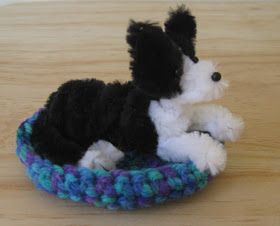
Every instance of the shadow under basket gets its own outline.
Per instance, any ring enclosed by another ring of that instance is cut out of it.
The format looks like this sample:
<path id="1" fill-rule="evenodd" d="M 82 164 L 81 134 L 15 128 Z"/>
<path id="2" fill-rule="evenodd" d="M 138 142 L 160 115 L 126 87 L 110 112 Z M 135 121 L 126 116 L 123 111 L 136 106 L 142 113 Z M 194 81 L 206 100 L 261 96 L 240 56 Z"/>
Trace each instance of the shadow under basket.
<path id="1" fill-rule="evenodd" d="M 133 209 L 137 208 L 148 207 L 155 203 L 163 203 L 167 201 L 189 196 L 202 189 L 206 186 L 211 177 L 208 172 L 200 172 L 191 161 L 184 163 L 178 163 L 164 162 L 155 155 L 145 156 L 138 156 L 132 152 L 128 155 L 118 164 L 117 169 L 109 171 L 101 169 L 89 169 L 72 165 L 59 166 L 54 164 L 47 159 L 43 159 L 35 153 L 30 141 L 30 136 L 32 132 L 32 126 L 40 111 L 38 111 L 21 123 L 17 131 L 17 147 L 16 152 L 22 163 L 25 165 L 27 174 L 38 189 L 43 190 L 56 196 L 63 199 L 70 199 L 74 201 L 81 201 L 99 207 L 104 207 L 110 209 Z"/>

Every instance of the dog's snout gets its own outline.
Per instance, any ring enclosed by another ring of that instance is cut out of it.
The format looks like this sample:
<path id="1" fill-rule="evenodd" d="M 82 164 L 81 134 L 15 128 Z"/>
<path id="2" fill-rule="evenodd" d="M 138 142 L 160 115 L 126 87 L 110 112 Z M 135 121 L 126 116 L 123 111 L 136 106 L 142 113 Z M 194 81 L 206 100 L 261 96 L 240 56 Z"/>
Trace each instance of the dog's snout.
<path id="1" fill-rule="evenodd" d="M 221 74 L 218 72 L 214 72 L 211 77 L 214 82 L 219 82 L 217 81 L 221 80 Z"/>

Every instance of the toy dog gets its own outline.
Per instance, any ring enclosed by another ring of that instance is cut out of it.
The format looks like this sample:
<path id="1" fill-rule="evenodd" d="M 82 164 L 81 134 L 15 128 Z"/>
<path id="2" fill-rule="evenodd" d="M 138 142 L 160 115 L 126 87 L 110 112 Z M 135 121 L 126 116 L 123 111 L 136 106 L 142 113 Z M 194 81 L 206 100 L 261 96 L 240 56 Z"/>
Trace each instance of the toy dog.
<path id="1" fill-rule="evenodd" d="M 220 141 L 233 141 L 237 139 L 243 127 L 243 122 L 224 107 L 212 105 L 193 106 L 194 103 L 204 102 L 219 98 L 228 84 L 217 71 L 213 62 L 197 59 L 195 52 L 196 23 L 194 18 L 183 5 L 176 9 L 170 11 L 169 16 L 165 23 L 165 31 L 156 23 L 131 21 L 127 31 L 127 41 L 131 58 L 130 67 L 132 74 L 132 80 L 125 83 L 115 82 L 106 84 L 96 79 L 74 80 L 65 83 L 55 92 L 51 94 L 43 110 L 34 124 L 31 141 L 37 153 L 57 164 L 77 164 L 83 167 L 112 169 L 116 167 L 116 163 L 127 153 L 135 150 L 139 155 L 154 152 L 164 160 L 178 162 L 190 160 L 202 171 L 208 170 L 213 176 L 225 168 L 226 152 L 223 145 Z M 206 131 L 211 134 L 203 133 L 197 131 Z"/>

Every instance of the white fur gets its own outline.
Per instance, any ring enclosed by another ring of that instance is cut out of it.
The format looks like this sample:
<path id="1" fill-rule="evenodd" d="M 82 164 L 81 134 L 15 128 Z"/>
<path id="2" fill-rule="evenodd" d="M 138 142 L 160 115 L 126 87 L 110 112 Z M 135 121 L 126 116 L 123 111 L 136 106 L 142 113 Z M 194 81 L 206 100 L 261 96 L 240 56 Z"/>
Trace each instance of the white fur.
<path id="1" fill-rule="evenodd" d="M 159 137 L 162 139 L 165 139 L 169 137 L 178 136 L 186 131 L 190 123 L 188 118 L 185 114 L 182 107 L 176 100 L 177 99 L 168 100 L 170 99 L 162 99 L 159 101 L 151 101 L 149 108 L 149 115 L 155 126 Z"/>
<path id="2" fill-rule="evenodd" d="M 209 131 L 214 138 L 221 141 L 231 140 L 232 141 L 238 138 L 243 128 L 243 122 L 240 118 L 233 115 L 230 111 L 223 107 L 215 105 L 194 106 L 191 104 L 216 99 L 222 96 L 224 90 L 229 84 L 223 80 L 215 82 L 211 79 L 212 74 L 216 71 L 215 66 L 209 61 L 201 61 L 194 63 L 187 57 L 185 57 L 184 70 L 180 83 L 183 93 L 170 99 L 163 98 L 158 101 L 151 101 L 149 108 L 148 114 L 155 126 L 158 136 L 157 155 L 166 161 L 183 162 L 190 160 L 202 171 L 209 170 L 212 175 L 215 175 L 225 168 L 226 160 L 226 152 L 223 145 L 211 137 L 207 134 L 201 134 L 197 132 L 188 133 L 195 130 Z M 123 153 L 107 141 L 101 140 L 90 146 L 83 157 L 79 162 L 79 165 L 89 168 L 97 168 L 114 169 L 118 161 L 123 157 Z"/>
<path id="3" fill-rule="evenodd" d="M 226 161 L 226 152 L 224 149 L 222 144 L 214 140 L 207 134 L 201 134 L 198 132 L 191 133 L 186 133 L 163 140 L 159 142 L 157 153 L 161 158 L 168 161 L 179 162 L 185 162 L 189 160 L 193 161 L 197 168 L 202 171 L 209 170 L 212 175 L 215 175 L 219 172 L 224 169 Z"/>
<path id="4" fill-rule="evenodd" d="M 189 126 L 189 131 L 195 131 L 199 130 L 200 131 L 204 130 L 210 132 L 213 137 L 218 140 L 223 141 L 235 141 L 239 138 L 242 131 L 244 127 L 244 123 L 242 119 L 238 116 L 234 116 L 228 109 L 222 106 L 216 105 L 202 105 L 200 106 L 193 106 L 189 109 L 192 111 L 192 123 L 190 127 Z"/>
<path id="5" fill-rule="evenodd" d="M 214 82 L 211 78 L 212 74 L 216 71 L 215 65 L 211 61 L 201 60 L 197 63 L 193 63 L 188 57 L 184 57 L 184 73 L 181 79 L 181 85 L 183 93 L 176 98 L 183 104 L 187 103 L 189 104 L 208 101 L 220 98 L 223 94 L 224 89 L 228 87 L 228 81 L 222 79 L 218 82 Z"/>
<path id="6" fill-rule="evenodd" d="M 113 145 L 111 143 L 104 140 L 99 140 L 99 141 L 95 143 L 90 147 L 97 150 L 102 150 L 103 153 L 107 156 L 113 161 L 116 162 L 123 158 L 124 156 L 123 152 L 118 149 Z"/>
<path id="7" fill-rule="evenodd" d="M 91 145 L 87 150 L 82 158 L 79 162 L 78 165 L 83 167 L 90 168 L 103 168 L 109 170 L 115 169 L 118 161 L 123 158 L 124 154 L 109 142 L 103 140 L 99 140 Z"/>
<path id="8" fill-rule="evenodd" d="M 232 141 L 237 139 L 243 128 L 243 123 L 241 119 L 235 116 L 225 108 L 218 106 L 213 106 L 193 107 L 191 104 L 216 99 L 221 97 L 225 88 L 228 86 L 228 82 L 223 80 L 216 82 L 211 79 L 212 74 L 216 71 L 214 64 L 209 61 L 200 61 L 194 64 L 188 57 L 184 57 L 184 72 L 180 82 L 183 93 L 171 99 L 161 99 L 158 101 L 151 101 L 149 108 L 149 115 L 156 128 L 157 133 L 159 137 L 158 140 L 157 155 L 165 160 L 177 162 L 184 162 L 190 159 L 201 171 L 208 170 L 214 176 L 225 168 L 226 158 L 226 152 L 222 144 L 214 140 L 207 134 L 201 134 L 197 132 L 187 133 L 187 131 L 197 130 L 208 131 L 218 140 L 224 141 L 228 140 Z"/>

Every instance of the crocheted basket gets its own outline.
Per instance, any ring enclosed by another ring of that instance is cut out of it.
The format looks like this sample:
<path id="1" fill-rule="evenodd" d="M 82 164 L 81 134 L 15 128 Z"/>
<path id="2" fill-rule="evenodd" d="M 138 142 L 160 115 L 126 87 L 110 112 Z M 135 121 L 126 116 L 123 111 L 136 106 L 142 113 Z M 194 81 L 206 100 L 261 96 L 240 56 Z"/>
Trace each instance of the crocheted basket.
<path id="1" fill-rule="evenodd" d="M 25 165 L 28 176 L 39 190 L 40 189 L 64 199 L 68 198 L 74 201 L 82 201 L 100 207 L 105 207 L 109 209 L 133 209 L 139 207 L 147 207 L 154 203 L 162 203 L 168 200 L 172 200 L 191 195 L 206 186 L 210 178 L 209 172 L 200 172 L 192 162 L 180 163 L 171 163 L 165 162 L 154 156 L 143 157 L 137 156 L 133 153 L 125 158 L 118 166 L 117 170 L 108 171 L 101 169 L 90 169 L 68 165 L 60 166 L 53 164 L 48 159 L 43 159 L 35 153 L 30 143 L 30 135 L 32 132 L 32 125 L 39 113 L 39 111 L 32 116 L 24 121 L 17 130 L 17 147 L 16 152 L 22 163 Z"/>

